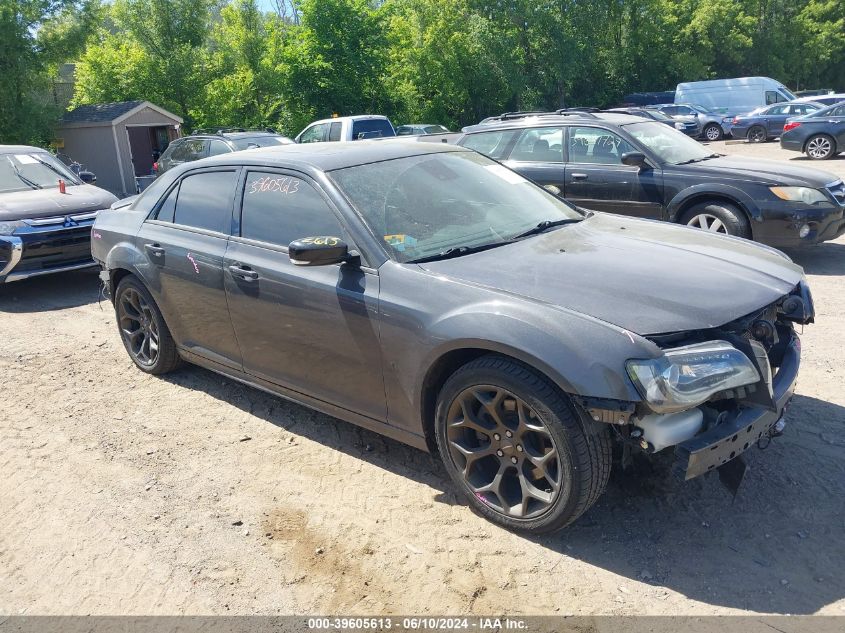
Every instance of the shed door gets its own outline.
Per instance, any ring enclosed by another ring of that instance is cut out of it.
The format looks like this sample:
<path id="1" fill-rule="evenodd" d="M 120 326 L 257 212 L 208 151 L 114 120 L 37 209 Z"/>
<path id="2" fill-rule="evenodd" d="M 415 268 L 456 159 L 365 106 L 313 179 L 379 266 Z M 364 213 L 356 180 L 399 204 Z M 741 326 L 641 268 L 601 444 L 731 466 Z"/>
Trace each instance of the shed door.
<path id="1" fill-rule="evenodd" d="M 152 130 L 148 127 L 127 127 L 127 131 L 129 139 L 132 161 L 134 172 L 134 176 L 143 176 L 152 174 L 153 156 L 153 147 Z"/>

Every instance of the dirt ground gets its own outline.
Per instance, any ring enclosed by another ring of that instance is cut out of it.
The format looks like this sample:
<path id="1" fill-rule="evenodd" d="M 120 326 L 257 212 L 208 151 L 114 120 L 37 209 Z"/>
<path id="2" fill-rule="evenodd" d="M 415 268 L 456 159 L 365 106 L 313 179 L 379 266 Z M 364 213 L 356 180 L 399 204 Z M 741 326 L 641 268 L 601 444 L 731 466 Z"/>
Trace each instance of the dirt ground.
<path id="1" fill-rule="evenodd" d="M 458 500 L 442 467 L 431 456 L 192 366 L 161 379 L 135 371 L 119 341 L 110 304 L 99 301 L 96 273 L 81 272 L 0 286 L 0 437 L 0 614 L 264 614 L 315 613 L 370 614 L 721 614 L 738 613 L 845 614 L 845 391 L 845 239 L 791 255 L 805 267 L 815 295 L 818 322 L 805 328 L 802 372 L 785 435 L 764 451 L 749 450 L 749 473 L 735 500 L 713 476 L 682 484 L 669 478 L 667 464 L 615 476 L 601 501 L 569 530 L 537 540 L 507 533 L 476 516 Z M 712 144 L 719 151 L 795 159 L 772 144 L 757 146 Z M 845 176 L 845 157 L 816 166 Z"/>

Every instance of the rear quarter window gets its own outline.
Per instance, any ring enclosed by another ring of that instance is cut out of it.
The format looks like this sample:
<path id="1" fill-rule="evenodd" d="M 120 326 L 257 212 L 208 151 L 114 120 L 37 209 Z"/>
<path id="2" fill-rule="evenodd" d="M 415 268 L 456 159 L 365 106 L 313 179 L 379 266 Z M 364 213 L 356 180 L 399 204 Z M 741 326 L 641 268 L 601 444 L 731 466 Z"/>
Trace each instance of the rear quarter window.
<path id="1" fill-rule="evenodd" d="M 521 130 L 499 130 L 497 131 L 475 133 L 468 135 L 461 143 L 462 146 L 472 149 L 495 159 L 503 159 L 505 156 L 513 139 Z"/>

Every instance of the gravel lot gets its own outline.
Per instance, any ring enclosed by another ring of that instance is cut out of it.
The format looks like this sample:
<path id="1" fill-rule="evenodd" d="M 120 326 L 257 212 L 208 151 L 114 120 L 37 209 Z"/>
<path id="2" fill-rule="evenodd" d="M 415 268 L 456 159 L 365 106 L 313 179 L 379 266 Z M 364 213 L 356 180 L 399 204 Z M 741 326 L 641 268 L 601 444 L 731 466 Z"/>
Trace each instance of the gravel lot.
<path id="1" fill-rule="evenodd" d="M 712 476 L 681 485 L 670 478 L 665 464 L 615 475 L 604 498 L 572 528 L 550 537 L 531 540 L 502 531 L 472 513 L 458 501 L 440 463 L 426 454 L 191 366 L 163 379 L 146 376 L 133 368 L 118 338 L 110 303 L 99 303 L 96 273 L 82 272 L 0 286 L 0 373 L 3 377 L 0 467 L 0 614 L 164 614 L 413 613 L 612 614 L 845 613 L 845 438 L 845 344 L 845 239 L 790 255 L 806 268 L 817 301 L 817 323 L 805 329 L 803 371 L 785 435 L 764 451 L 749 450 L 750 473 L 734 500 Z M 717 151 L 808 162 L 773 145 L 713 144 Z M 812 165 L 845 177 L 845 157 Z"/>

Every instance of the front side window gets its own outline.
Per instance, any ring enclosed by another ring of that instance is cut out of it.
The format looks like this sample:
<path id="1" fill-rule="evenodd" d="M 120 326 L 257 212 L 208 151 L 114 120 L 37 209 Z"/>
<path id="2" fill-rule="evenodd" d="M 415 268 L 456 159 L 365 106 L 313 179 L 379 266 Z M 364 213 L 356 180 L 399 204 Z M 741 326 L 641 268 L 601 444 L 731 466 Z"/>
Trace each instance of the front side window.
<path id="1" fill-rule="evenodd" d="M 306 237 L 321 236 L 345 237 L 345 233 L 338 219 L 326 201 L 312 184 L 294 175 L 275 172 L 251 171 L 247 174 L 243 196 L 241 219 L 241 237 L 285 247 L 294 240 Z"/>
<path id="2" fill-rule="evenodd" d="M 525 130 L 517 142 L 509 158 L 514 161 L 527 162 L 563 162 L 563 127 L 550 127 L 548 128 L 536 128 Z"/>
<path id="3" fill-rule="evenodd" d="M 440 255 L 450 249 L 493 246 L 504 243 L 546 221 L 579 220 L 584 217 L 571 206 L 518 174 L 482 155 L 472 152 L 438 152 L 362 165 L 332 171 L 328 174 L 353 205 L 373 235 L 384 244 L 386 250 L 395 261 L 404 262 Z"/>
<path id="4" fill-rule="evenodd" d="M 228 145 L 224 142 L 219 140 L 214 139 L 209 141 L 209 156 L 214 156 L 226 153 L 232 152 Z"/>
<path id="5" fill-rule="evenodd" d="M 519 130 L 497 130 L 499 131 L 484 132 L 472 134 L 466 137 L 461 143 L 463 146 L 499 160 L 504 157 L 512 139 L 519 133 Z"/>
<path id="6" fill-rule="evenodd" d="M 622 164 L 621 157 L 624 153 L 634 151 L 633 147 L 626 141 L 617 135 L 605 129 L 590 127 L 571 127 L 570 132 L 570 162 L 577 163 L 610 164 Z M 669 129 L 664 124 L 660 126 Z"/>
<path id="7" fill-rule="evenodd" d="M 0 154 L 0 192 L 15 191 L 31 189 L 44 189 L 58 187 L 58 181 L 63 180 L 68 184 L 80 184 L 79 179 L 51 154 L 44 152 L 20 152 Z"/>
<path id="8" fill-rule="evenodd" d="M 302 143 L 323 142 L 327 126 L 326 124 L 317 124 L 305 130 L 300 137 L 299 142 Z"/>
<path id="9" fill-rule="evenodd" d="M 175 206 L 172 213 L 172 222 L 180 225 L 224 233 L 230 233 L 233 198 L 237 176 L 237 171 L 212 171 L 185 176 L 164 202 L 158 214 L 158 219 L 171 222 L 170 217 L 162 217 L 162 212 L 169 214 L 170 198 L 175 196 Z"/>
<path id="10" fill-rule="evenodd" d="M 768 105 L 783 102 L 791 100 L 779 91 L 765 91 L 766 104 Z"/>

